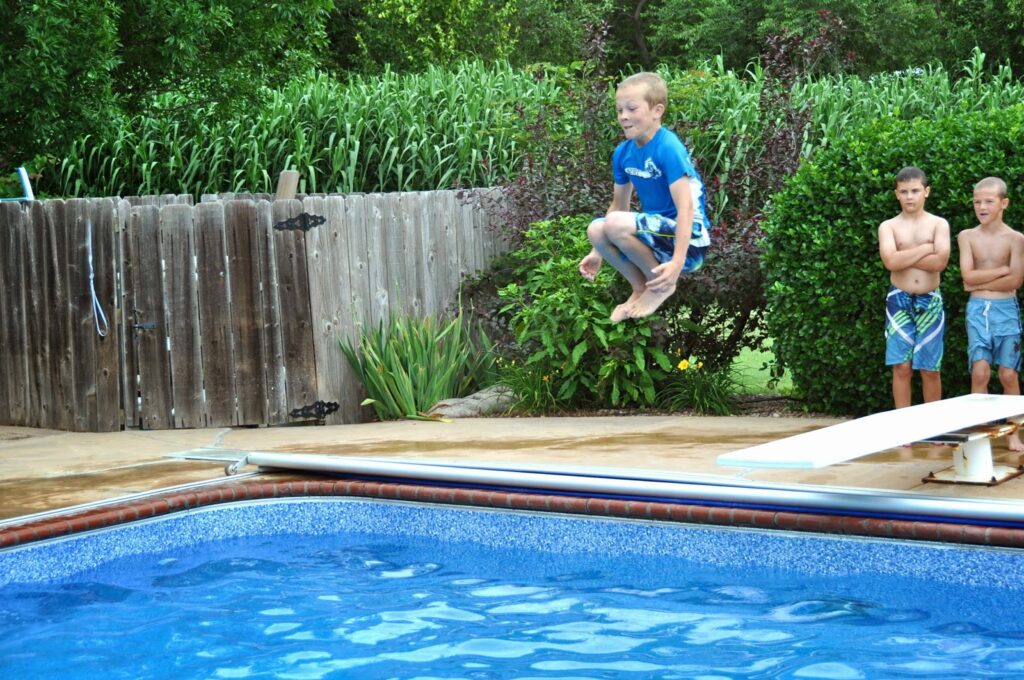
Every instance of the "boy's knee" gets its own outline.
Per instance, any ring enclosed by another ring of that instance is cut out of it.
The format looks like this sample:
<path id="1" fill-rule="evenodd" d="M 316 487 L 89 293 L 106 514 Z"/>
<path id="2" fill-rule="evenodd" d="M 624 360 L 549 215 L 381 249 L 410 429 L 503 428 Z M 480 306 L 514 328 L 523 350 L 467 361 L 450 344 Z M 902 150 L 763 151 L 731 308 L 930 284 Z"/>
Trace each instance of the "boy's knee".
<path id="1" fill-rule="evenodd" d="M 597 240 L 603 239 L 605 227 L 605 219 L 597 219 L 588 224 L 587 233 L 588 238 L 591 242 L 595 242 Z"/>
<path id="2" fill-rule="evenodd" d="M 1001 383 L 1004 387 L 1014 385 L 1016 385 L 1019 379 L 1018 373 L 1015 369 L 1003 366 L 999 366 L 998 375 Z"/>
<path id="3" fill-rule="evenodd" d="M 984 361 L 977 361 L 973 363 L 971 371 L 972 380 L 976 382 L 982 382 L 987 383 L 991 375 L 991 369 L 989 364 Z"/>
<path id="4" fill-rule="evenodd" d="M 611 227 L 616 229 L 631 228 L 635 228 L 636 219 L 634 213 L 626 211 L 614 211 L 609 213 L 605 219 L 606 224 Z"/>
<path id="5" fill-rule="evenodd" d="M 905 363 L 893 364 L 892 369 L 894 378 L 900 380 L 910 380 L 912 377 L 912 368 L 910 362 L 903 362 Z"/>

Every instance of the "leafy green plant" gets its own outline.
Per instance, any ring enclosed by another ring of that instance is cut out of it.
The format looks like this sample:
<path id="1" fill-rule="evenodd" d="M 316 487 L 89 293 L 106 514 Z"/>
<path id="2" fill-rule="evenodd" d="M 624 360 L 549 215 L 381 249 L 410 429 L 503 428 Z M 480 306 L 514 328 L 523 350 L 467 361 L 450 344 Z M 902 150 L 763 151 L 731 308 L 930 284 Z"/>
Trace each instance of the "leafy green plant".
<path id="1" fill-rule="evenodd" d="M 525 233 L 523 246 L 513 254 L 515 282 L 501 288 L 498 295 L 507 302 L 501 311 L 510 315 L 510 323 L 523 358 L 518 370 L 530 373 L 518 378 L 521 382 L 536 384 L 537 374 L 551 384 L 552 407 L 650 405 L 656 401 L 658 380 L 671 370 L 672 364 L 664 349 L 669 339 L 661 331 L 665 323 L 657 319 L 645 319 L 616 324 L 609 320 L 612 308 L 628 295 L 618 274 L 610 267 L 603 268 L 594 282 L 586 281 L 578 274 L 578 261 L 591 249 L 585 233 L 590 217 L 578 216 L 536 223 Z"/>
<path id="2" fill-rule="evenodd" d="M 926 209 L 949 220 L 954 249 L 941 281 L 946 316 L 945 359 L 942 373 L 944 394 L 953 395 L 970 392 L 963 318 L 967 298 L 960 276 L 955 234 L 976 224 L 972 206 L 972 186 L 986 175 L 1002 176 L 1009 185 L 1010 205 L 1003 219 L 1018 230 L 1024 223 L 1024 159 L 1018 151 L 1024 147 L 1024 105 L 980 113 L 962 113 L 938 119 L 883 119 L 836 139 L 797 172 L 773 198 L 773 209 L 765 225 L 763 264 L 767 286 L 769 334 L 774 338 L 773 352 L 790 373 L 796 389 L 811 410 L 855 416 L 891 407 L 890 380 L 884 361 L 884 301 L 890 278 L 878 255 L 877 226 L 900 211 L 893 193 L 893 175 L 905 165 L 922 167 L 932 182 Z"/>
<path id="3" fill-rule="evenodd" d="M 736 411 L 735 395 L 741 386 L 732 364 L 715 367 L 706 367 L 702 361 L 692 358 L 681 359 L 667 379 L 660 396 L 661 403 L 672 411 L 693 410 L 701 414 L 730 415 Z"/>
<path id="4" fill-rule="evenodd" d="M 391 318 L 386 327 L 383 323 L 376 329 L 362 331 L 358 343 L 342 340 L 340 344 L 348 362 L 359 377 L 369 397 L 364 403 L 372 405 L 379 419 L 432 419 L 426 411 L 443 399 L 464 396 L 477 387 L 492 380 L 494 375 L 494 356 L 486 334 L 469 324 L 461 313 L 447 322 L 433 317 L 413 318 Z"/>
<path id="5" fill-rule="evenodd" d="M 499 357 L 497 383 L 510 389 L 515 397 L 512 410 L 520 410 L 529 413 L 545 413 L 554 410 L 559 402 L 556 393 L 555 385 L 549 374 L 544 373 L 542 368 L 524 363 L 516 359 L 504 360 Z"/>

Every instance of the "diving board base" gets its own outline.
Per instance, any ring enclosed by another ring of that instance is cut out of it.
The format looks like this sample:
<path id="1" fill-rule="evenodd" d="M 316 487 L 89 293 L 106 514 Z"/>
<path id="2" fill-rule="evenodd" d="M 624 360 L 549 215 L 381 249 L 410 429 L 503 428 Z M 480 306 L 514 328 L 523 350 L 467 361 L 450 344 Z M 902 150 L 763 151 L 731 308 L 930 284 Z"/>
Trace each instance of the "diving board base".
<path id="1" fill-rule="evenodd" d="M 931 472 L 921 481 L 926 482 L 985 485 L 994 486 L 1024 473 L 1024 468 L 994 464 L 991 443 L 994 439 L 1015 433 L 1019 428 L 1024 417 L 1018 416 L 999 423 L 989 423 L 925 440 L 930 443 L 955 446 L 953 457 L 953 466 L 936 472 Z"/>
<path id="2" fill-rule="evenodd" d="M 988 478 L 969 475 L 964 471 L 959 471 L 955 465 L 942 470 L 930 472 L 927 477 L 922 478 L 922 482 L 929 483 L 962 484 L 994 486 L 1024 474 L 1024 466 L 1013 467 L 1002 465 L 993 465 L 991 474 Z"/>

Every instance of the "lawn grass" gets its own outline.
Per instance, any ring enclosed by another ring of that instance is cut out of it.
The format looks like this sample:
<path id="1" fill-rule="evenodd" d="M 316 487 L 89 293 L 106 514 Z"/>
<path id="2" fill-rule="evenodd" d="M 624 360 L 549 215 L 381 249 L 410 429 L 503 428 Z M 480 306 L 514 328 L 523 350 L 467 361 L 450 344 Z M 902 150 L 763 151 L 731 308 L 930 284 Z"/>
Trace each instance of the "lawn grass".
<path id="1" fill-rule="evenodd" d="M 774 394 L 789 395 L 792 391 L 792 382 L 788 373 L 785 373 L 779 383 L 773 387 L 769 387 L 770 375 L 767 365 L 774 359 L 771 350 L 758 351 L 744 348 L 734 362 L 733 366 L 738 384 L 737 394 Z"/>

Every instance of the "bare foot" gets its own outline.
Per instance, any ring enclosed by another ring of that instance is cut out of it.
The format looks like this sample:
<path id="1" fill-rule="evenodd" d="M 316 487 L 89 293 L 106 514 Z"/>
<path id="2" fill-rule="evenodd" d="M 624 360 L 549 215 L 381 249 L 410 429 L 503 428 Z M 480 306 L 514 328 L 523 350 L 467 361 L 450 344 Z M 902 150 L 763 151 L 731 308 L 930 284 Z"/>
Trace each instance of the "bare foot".
<path id="1" fill-rule="evenodd" d="M 634 291 L 628 299 L 623 303 L 615 307 L 610 316 L 610 319 L 614 324 L 625 320 L 631 317 L 630 312 L 630 306 L 638 300 L 642 295 L 644 291 Z"/>
<path id="2" fill-rule="evenodd" d="M 1015 432 L 1007 436 L 1007 445 L 1009 450 L 1015 452 L 1020 452 L 1024 451 L 1024 443 L 1022 443 L 1017 432 Z"/>
<path id="3" fill-rule="evenodd" d="M 630 307 L 628 311 L 630 318 L 642 318 L 648 316 L 657 310 L 665 300 L 666 300 L 675 292 L 675 285 L 667 290 L 659 293 L 648 290 L 643 293 Z"/>
<path id="4" fill-rule="evenodd" d="M 629 313 L 629 302 L 617 305 L 613 310 L 610 316 L 610 320 L 614 323 L 618 323 L 630 318 Z"/>

